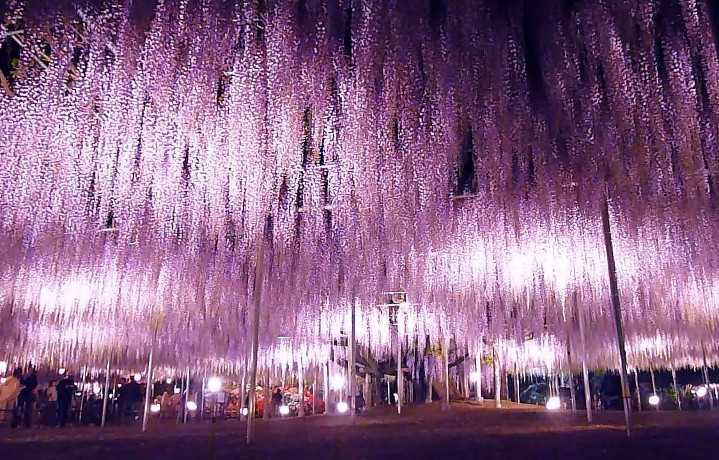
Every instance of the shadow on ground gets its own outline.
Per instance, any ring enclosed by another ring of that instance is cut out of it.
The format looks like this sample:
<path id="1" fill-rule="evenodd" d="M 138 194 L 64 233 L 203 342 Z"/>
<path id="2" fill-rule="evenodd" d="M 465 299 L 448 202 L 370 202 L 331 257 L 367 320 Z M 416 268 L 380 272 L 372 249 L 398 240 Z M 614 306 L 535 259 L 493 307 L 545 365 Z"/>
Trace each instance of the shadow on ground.
<path id="1" fill-rule="evenodd" d="M 349 417 L 321 416 L 302 419 L 258 421 L 255 441 L 249 447 L 245 442 L 245 423 L 236 421 L 194 423 L 180 426 L 170 423 L 153 425 L 148 433 L 140 434 L 138 426 L 97 428 L 93 427 L 10 429 L 5 426 L 0 428 L 0 441 L 3 458 L 40 460 L 53 458 L 76 459 L 143 459 L 330 458 L 344 459 L 365 458 L 419 459 L 430 458 L 532 459 L 539 458 L 584 459 L 662 459 L 719 458 L 716 440 L 719 412 L 644 412 L 636 414 L 634 435 L 628 439 L 624 431 L 622 412 L 606 412 L 595 414 L 595 425 L 587 425 L 583 413 L 560 412 L 552 413 L 530 407 L 521 408 L 493 409 L 471 404 L 454 404 L 450 411 L 442 411 L 438 404 L 407 406 L 401 417 L 391 408 L 376 409 L 356 417 L 354 423 Z"/>

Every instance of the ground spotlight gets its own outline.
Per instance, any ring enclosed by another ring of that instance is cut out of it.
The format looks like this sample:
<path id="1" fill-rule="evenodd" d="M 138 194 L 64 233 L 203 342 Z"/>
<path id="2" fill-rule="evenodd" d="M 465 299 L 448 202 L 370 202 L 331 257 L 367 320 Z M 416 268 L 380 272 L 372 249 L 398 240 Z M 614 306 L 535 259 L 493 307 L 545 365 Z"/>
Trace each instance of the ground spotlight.
<path id="1" fill-rule="evenodd" d="M 560 409 L 561 405 L 561 401 L 559 397 L 554 396 L 549 398 L 546 404 L 546 409 L 549 410 L 556 410 Z"/>
<path id="2" fill-rule="evenodd" d="M 696 392 L 697 397 L 701 398 L 707 395 L 707 388 L 706 386 L 702 386 L 697 389 Z"/>
<path id="3" fill-rule="evenodd" d="M 197 404 L 193 401 L 188 401 L 186 404 L 186 406 L 187 410 L 192 411 L 198 410 L 197 409 Z"/>
<path id="4" fill-rule="evenodd" d="M 342 401 L 337 404 L 337 411 L 340 413 L 344 413 L 348 411 L 348 405 L 346 402 Z"/>
<path id="5" fill-rule="evenodd" d="M 5 377 L 1 377 L 3 378 L 0 378 L 0 384 L 5 384 L 7 380 Z"/>
<path id="6" fill-rule="evenodd" d="M 281 407 L 280 405 L 279 411 L 281 415 L 288 415 L 290 412 L 289 406 L 283 405 Z"/>
<path id="7" fill-rule="evenodd" d="M 151 414 L 152 413 L 159 413 L 161 409 L 161 405 L 159 404 L 152 404 L 150 407 Z"/>
<path id="8" fill-rule="evenodd" d="M 167 378 L 166 380 L 166 384 L 170 384 L 172 383 L 172 379 L 171 378 Z"/>
<path id="9" fill-rule="evenodd" d="M 141 374 L 137 373 L 135 375 L 134 373 L 133 379 L 137 382 L 139 383 L 141 379 Z"/>
<path id="10" fill-rule="evenodd" d="M 249 411 L 248 412 L 248 408 L 244 407 L 246 408 L 242 408 L 241 413 L 243 416 L 247 416 Z"/>
<path id="11" fill-rule="evenodd" d="M 659 396 L 655 395 L 653 395 L 649 397 L 649 404 L 656 406 L 659 405 L 660 400 Z"/>
<path id="12" fill-rule="evenodd" d="M 62 368 L 59 368 L 58 373 L 60 375 L 64 375 L 66 373 L 66 369 L 64 367 L 60 367 Z"/>

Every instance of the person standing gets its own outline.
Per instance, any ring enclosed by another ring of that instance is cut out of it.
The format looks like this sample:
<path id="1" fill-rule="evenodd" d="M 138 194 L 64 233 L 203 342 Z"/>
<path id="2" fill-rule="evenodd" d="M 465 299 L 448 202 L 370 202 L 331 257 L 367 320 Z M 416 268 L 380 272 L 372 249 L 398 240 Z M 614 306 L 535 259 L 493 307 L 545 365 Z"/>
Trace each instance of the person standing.
<path id="1" fill-rule="evenodd" d="M 65 426 L 76 388 L 72 374 L 68 372 L 63 379 L 61 379 L 57 386 L 57 426 Z"/>
<path id="2" fill-rule="evenodd" d="M 42 411 L 43 415 L 43 423 L 47 425 L 52 425 L 56 418 L 57 410 L 57 380 L 51 380 L 48 387 L 46 391 L 46 400 Z"/>
<path id="3" fill-rule="evenodd" d="M 283 399 L 282 393 L 280 388 L 276 388 L 276 389 L 272 396 L 272 412 L 271 412 L 273 417 L 279 417 L 280 413 L 280 406 L 282 405 Z"/>
<path id="4" fill-rule="evenodd" d="M 22 371 L 20 368 L 16 368 L 11 376 L 7 377 L 5 384 L 0 386 L 0 421 L 6 421 L 6 413 L 11 413 L 10 418 L 13 418 L 14 411 L 18 396 L 22 388 L 21 381 L 22 375 Z"/>
<path id="5" fill-rule="evenodd" d="M 29 366 L 27 374 L 22 378 L 21 383 L 24 387 L 20 392 L 18 396 L 18 402 L 16 410 L 16 416 L 13 421 L 12 428 L 18 425 L 21 417 L 26 428 L 30 427 L 36 400 L 36 391 L 38 384 L 36 371 L 33 366 Z"/>

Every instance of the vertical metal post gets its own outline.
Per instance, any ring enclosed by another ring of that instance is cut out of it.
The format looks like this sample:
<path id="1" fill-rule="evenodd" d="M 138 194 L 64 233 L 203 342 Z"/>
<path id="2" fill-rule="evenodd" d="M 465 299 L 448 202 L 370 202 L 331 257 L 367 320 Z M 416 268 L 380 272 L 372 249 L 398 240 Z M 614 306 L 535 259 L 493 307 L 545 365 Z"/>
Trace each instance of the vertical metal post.
<path id="1" fill-rule="evenodd" d="M 299 399 L 298 416 L 303 418 L 305 414 L 304 383 L 304 371 L 301 361 L 298 365 L 298 391 Z"/>
<path id="2" fill-rule="evenodd" d="M 200 420 L 204 419 L 205 403 L 205 396 L 206 374 L 206 369 L 205 369 L 201 387 L 200 416 Z M 246 387 L 243 379 L 243 387 L 241 395 L 242 401 L 243 406 L 245 398 L 244 393 Z"/>
<path id="3" fill-rule="evenodd" d="M 449 410 L 450 408 L 449 390 L 450 386 L 449 381 L 449 367 L 448 359 L 449 339 L 445 338 L 442 344 L 442 360 L 444 383 L 444 395 L 443 399 L 442 410 Z"/>
<path id="4" fill-rule="evenodd" d="M 477 376 L 476 387 L 476 398 L 477 402 L 483 402 L 482 391 L 482 348 L 480 344 L 480 348 L 476 355 L 475 360 L 475 371 Z"/>
<path id="5" fill-rule="evenodd" d="M 704 345 L 702 342 L 703 360 L 703 375 L 705 384 L 707 387 L 707 393 L 709 400 L 710 410 L 713 410 L 714 404 L 713 397 L 714 399 L 713 391 L 709 387 L 710 382 L 709 379 L 707 362 L 706 357 L 706 350 Z"/>
<path id="6" fill-rule="evenodd" d="M 78 422 L 80 424 L 82 424 L 83 414 L 85 395 L 85 390 L 87 374 L 87 366 L 83 366 L 83 372 L 81 388 L 81 395 L 80 408 Z"/>
<path id="7" fill-rule="evenodd" d="M 110 371 L 110 359 L 108 359 L 106 367 L 105 382 L 103 394 L 103 403 L 101 421 L 101 427 L 104 427 L 106 423 L 107 412 L 108 400 L 109 387 Z"/>
<path id="8" fill-rule="evenodd" d="M 494 381 L 494 392 L 495 408 L 501 408 L 501 384 L 500 367 L 498 361 L 498 355 L 495 349 L 493 349 L 493 359 Z"/>
<path id="9" fill-rule="evenodd" d="M 180 401 L 182 402 L 183 397 L 185 390 L 185 377 L 181 372 L 180 377 Z M 176 423 L 178 424 L 181 422 L 182 416 L 186 408 L 186 406 L 181 405 L 176 412 Z"/>
<path id="10" fill-rule="evenodd" d="M 185 397 L 185 403 L 183 409 L 183 423 L 185 424 L 187 423 L 188 413 L 187 403 L 189 402 L 190 390 L 190 371 L 189 364 L 186 372 Z"/>
<path id="11" fill-rule="evenodd" d="M 587 423 L 592 424 L 592 412 L 591 401 L 592 403 L 591 389 L 589 381 L 588 369 L 586 363 L 587 352 L 585 336 L 585 321 L 583 309 L 578 307 L 578 297 L 576 289 L 573 294 L 573 300 L 574 308 L 577 313 L 579 325 L 581 348 L 582 346 L 582 369 L 585 403 L 585 408 L 587 420 Z"/>
<path id="12" fill-rule="evenodd" d="M 241 385 L 239 394 L 240 400 L 239 411 L 238 416 L 238 420 L 242 421 L 243 417 L 243 409 L 245 409 L 245 394 L 247 385 L 246 380 L 247 373 L 245 368 L 241 380 Z M 204 409 L 204 377 L 202 381 L 203 390 L 202 388 L 203 396 L 202 405 Z"/>
<path id="13" fill-rule="evenodd" d="M 569 373 L 570 396 L 571 400 L 571 410 L 576 413 L 576 397 L 574 385 L 573 373 L 572 371 L 573 367 L 573 363 L 571 349 L 571 342 L 569 336 L 567 339 L 567 354 Z"/>
<path id="14" fill-rule="evenodd" d="M 652 387 L 653 395 L 656 396 L 657 396 L 656 386 L 655 382 L 655 378 L 653 368 L 650 367 L 650 371 Z M 659 410 L 659 404 L 656 405 L 656 410 Z"/>
<path id="15" fill-rule="evenodd" d="M 401 314 L 398 313 L 397 334 L 397 349 L 396 353 L 397 367 L 397 411 L 400 415 L 402 411 L 403 389 L 404 381 L 404 377 L 402 369 L 402 342 L 400 328 L 399 323 Z"/>
<path id="16" fill-rule="evenodd" d="M 316 415 L 316 408 L 317 390 L 316 386 L 317 382 L 317 378 L 315 378 L 315 380 L 312 385 L 312 415 Z"/>
<path id="17" fill-rule="evenodd" d="M 520 403 L 520 397 L 519 393 L 520 389 L 519 378 L 519 373 L 518 371 L 516 361 L 515 363 L 515 371 L 513 375 L 513 381 L 515 400 L 516 403 Z"/>
<path id="18" fill-rule="evenodd" d="M 620 372 L 625 419 L 627 436 L 631 436 L 632 430 L 630 395 L 628 386 L 627 363 L 624 334 L 622 324 L 621 309 L 616 271 L 609 215 L 608 192 L 605 184 L 605 193 L 602 205 L 602 219 L 604 234 L 605 245 L 607 256 L 609 281 L 616 328 L 620 360 Z"/>
<path id="19" fill-rule="evenodd" d="M 432 378 L 428 376 L 428 389 L 425 398 L 425 403 L 431 403 L 432 401 L 432 395 L 433 389 Z"/>
<path id="20" fill-rule="evenodd" d="M 638 410 L 640 413 L 642 410 L 642 403 L 640 387 L 638 379 L 638 371 L 635 367 L 634 371 L 635 377 L 636 395 Z"/>
<path id="21" fill-rule="evenodd" d="M 246 442 L 250 444 L 253 434 L 253 428 L 256 409 L 256 402 L 255 397 L 257 380 L 259 327 L 261 303 L 261 292 L 263 283 L 264 269 L 264 255 L 263 248 L 264 242 L 261 236 L 257 240 L 256 256 L 255 277 L 253 291 L 254 315 L 252 328 L 251 343 L 250 385 L 249 396 L 249 403 L 246 432 Z M 269 410 L 268 404 L 265 404 L 265 411 Z"/>
<path id="22" fill-rule="evenodd" d="M 144 406 L 142 428 L 142 432 L 146 432 L 147 428 L 150 409 L 150 401 L 152 393 L 152 383 L 153 379 L 152 375 L 153 371 L 153 364 L 154 338 L 153 334 L 153 342 L 150 349 L 148 360 L 148 364 L 146 378 L 147 381 L 146 386 L 146 393 L 145 395 Z"/>
<path id="23" fill-rule="evenodd" d="M 356 333 L 355 329 L 356 315 L 356 305 L 357 299 L 353 297 L 351 300 L 351 323 L 348 354 L 348 376 L 349 380 L 348 385 L 349 392 L 348 401 L 348 405 L 350 412 L 350 416 L 354 419 L 356 412 L 356 374 L 355 369 Z"/>
<path id="24" fill-rule="evenodd" d="M 329 412 L 329 395 L 330 391 L 329 386 L 329 363 L 325 363 L 323 368 L 324 372 L 323 379 L 324 388 L 324 392 L 323 396 L 325 404 L 325 409 L 324 413 L 326 416 Z"/>
<path id="25" fill-rule="evenodd" d="M 676 378 L 676 372 L 673 366 L 671 368 L 672 379 L 673 381 L 673 386 L 676 400 L 677 402 L 679 412 L 680 411 L 682 410 L 681 403 L 681 396 L 680 396 Z"/>

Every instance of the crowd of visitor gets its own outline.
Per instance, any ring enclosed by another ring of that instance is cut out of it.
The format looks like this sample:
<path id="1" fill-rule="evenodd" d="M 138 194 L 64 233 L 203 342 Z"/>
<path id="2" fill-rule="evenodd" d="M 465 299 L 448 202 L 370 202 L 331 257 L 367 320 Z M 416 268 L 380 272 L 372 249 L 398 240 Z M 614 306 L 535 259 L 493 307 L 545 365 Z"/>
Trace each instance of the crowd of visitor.
<path id="1" fill-rule="evenodd" d="M 47 387 L 39 387 L 37 373 L 33 366 L 28 366 L 25 370 L 18 368 L 9 376 L 5 378 L 0 386 L 0 422 L 9 422 L 12 429 L 19 426 L 28 427 L 34 424 L 63 427 L 67 425 L 100 425 L 102 417 L 104 399 L 102 395 L 92 391 L 84 391 L 75 383 L 73 372 L 66 372 L 59 381 L 51 380 Z M 142 412 L 145 388 L 133 378 L 122 380 L 108 397 L 106 418 L 124 421 L 136 420 Z"/>

